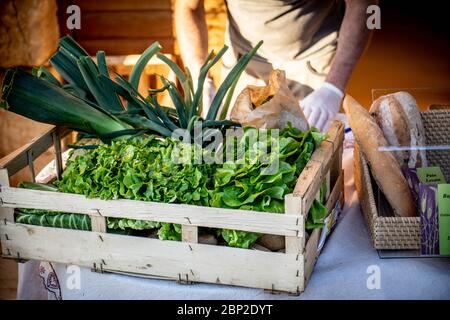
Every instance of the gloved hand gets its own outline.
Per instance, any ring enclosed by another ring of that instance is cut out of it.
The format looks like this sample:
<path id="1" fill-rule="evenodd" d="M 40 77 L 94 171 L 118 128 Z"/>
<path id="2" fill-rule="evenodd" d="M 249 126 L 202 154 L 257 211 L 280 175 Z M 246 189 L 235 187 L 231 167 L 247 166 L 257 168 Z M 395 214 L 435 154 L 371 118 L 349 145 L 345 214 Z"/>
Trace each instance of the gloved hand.
<path id="1" fill-rule="evenodd" d="M 339 111 L 344 94 L 342 91 L 332 84 L 325 81 L 322 86 L 305 97 L 304 99 L 300 101 L 300 105 L 310 126 L 313 126 L 324 133 L 328 128 L 331 122 Z"/>
<path id="2" fill-rule="evenodd" d="M 210 77 L 206 77 L 203 88 L 203 102 L 202 117 L 206 117 L 207 114 L 213 99 L 216 93 L 216 91 L 215 86 L 213 81 Z"/>

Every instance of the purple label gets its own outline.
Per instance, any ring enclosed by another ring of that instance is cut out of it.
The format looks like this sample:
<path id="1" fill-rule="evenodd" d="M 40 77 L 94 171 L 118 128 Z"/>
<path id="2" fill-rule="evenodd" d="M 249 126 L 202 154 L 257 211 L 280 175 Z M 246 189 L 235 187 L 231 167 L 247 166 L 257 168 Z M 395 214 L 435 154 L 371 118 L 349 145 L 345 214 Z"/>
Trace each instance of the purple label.
<path id="1" fill-rule="evenodd" d="M 438 217 L 439 219 L 437 204 L 437 185 L 425 184 L 419 183 L 419 195 L 418 193 L 419 201 L 420 220 L 421 228 L 421 254 L 426 255 L 435 255 L 439 254 L 439 230 Z"/>
<path id="2" fill-rule="evenodd" d="M 420 181 L 419 177 L 415 168 L 402 168 L 403 173 L 408 183 L 413 199 L 415 203 L 418 203 L 419 197 L 419 187 Z"/>

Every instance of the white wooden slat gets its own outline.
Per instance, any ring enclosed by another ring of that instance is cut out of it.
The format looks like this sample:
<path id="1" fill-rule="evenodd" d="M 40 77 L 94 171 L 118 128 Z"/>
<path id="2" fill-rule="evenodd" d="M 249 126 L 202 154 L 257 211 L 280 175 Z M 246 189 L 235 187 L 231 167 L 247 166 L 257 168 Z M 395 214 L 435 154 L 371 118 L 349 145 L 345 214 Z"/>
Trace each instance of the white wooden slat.
<path id="1" fill-rule="evenodd" d="M 91 216 L 91 230 L 95 232 L 97 232 L 106 233 L 107 229 L 106 219 L 105 217 L 97 216 Z"/>
<path id="2" fill-rule="evenodd" d="M 318 149 L 316 149 L 311 157 L 310 161 L 313 161 L 321 163 L 322 175 L 326 175 L 325 174 L 329 169 L 332 163 L 333 157 L 335 153 L 334 148 L 334 144 L 331 142 L 326 140 L 321 143 L 321 144 Z"/>
<path id="3" fill-rule="evenodd" d="M 71 132 L 71 130 L 64 128 L 51 127 L 46 131 L 32 140 L 32 141 L 19 148 L 13 152 L 4 157 L 0 159 L 0 168 L 7 168 L 10 176 L 14 175 L 15 173 L 29 165 L 29 155 L 32 154 L 34 159 L 38 158 L 38 157 L 50 147 L 52 146 L 53 142 L 53 133 L 58 131 L 60 139 L 64 137 Z"/>
<path id="4" fill-rule="evenodd" d="M 322 170 L 322 165 L 320 162 L 310 161 L 307 165 L 297 181 L 296 186 L 294 190 L 294 194 L 302 198 L 302 214 L 306 217 L 308 213 L 315 198 L 320 190 L 320 186 L 323 179 Z"/>
<path id="5" fill-rule="evenodd" d="M 303 236 L 303 223 L 298 224 L 298 216 L 286 214 L 278 214 L 249 211 L 197 206 L 191 205 L 159 203 L 129 200 L 110 200 L 88 199 L 81 195 L 4 187 L 0 193 L 4 207 L 13 208 L 31 208 L 56 211 L 87 214 L 93 216 L 114 217 L 183 224 L 216 228 L 224 228 L 287 236 Z"/>
<path id="6" fill-rule="evenodd" d="M 345 127 L 343 122 L 335 120 L 331 124 L 329 129 L 327 132 L 328 137 L 326 140 L 333 143 L 334 148 L 333 149 L 333 153 L 343 144 L 344 136 L 344 131 Z"/>
<path id="7" fill-rule="evenodd" d="M 331 192 L 330 188 L 331 188 L 330 182 L 331 182 L 330 178 L 331 174 L 330 170 L 329 170 L 326 175 L 325 177 L 326 191 L 325 199 L 329 199 L 328 198 Z"/>
<path id="8" fill-rule="evenodd" d="M 304 257 L 305 257 L 305 285 L 309 281 L 315 265 L 317 259 L 320 253 L 317 250 L 319 240 L 322 228 L 318 229 L 315 229 L 310 236 L 306 245 Z M 342 171 L 328 197 L 326 205 L 327 210 L 329 215 L 334 208 L 336 203 L 342 198 L 343 194 L 343 171 Z"/>
<path id="9" fill-rule="evenodd" d="M 343 176 L 344 174 L 342 170 L 341 173 L 334 185 L 333 189 L 327 199 L 326 206 L 328 212 L 330 212 L 335 206 L 336 202 L 340 200 L 340 197 L 342 197 L 344 192 L 343 191 Z"/>
<path id="10" fill-rule="evenodd" d="M 320 236 L 322 228 L 318 229 L 314 229 L 306 245 L 305 253 L 304 257 L 305 271 L 304 269 L 305 275 L 305 283 L 307 284 L 311 276 L 315 264 L 319 254 L 318 250 L 317 249 Z"/>
<path id="11" fill-rule="evenodd" d="M 285 213 L 290 214 L 297 215 L 299 220 L 298 221 L 299 224 L 304 224 L 304 216 L 301 215 L 302 209 L 301 210 L 302 202 L 302 198 L 294 195 L 295 194 L 289 194 L 285 196 Z M 304 247 L 304 241 L 305 243 L 304 235 L 300 236 L 291 236 L 285 237 L 285 249 L 286 253 L 293 254 L 299 254 L 303 253 Z"/>
<path id="12" fill-rule="evenodd" d="M 1 190 L 4 189 L 10 185 L 9 182 L 8 170 L 6 169 L 0 169 L 0 224 L 4 224 L 5 219 L 7 221 L 14 222 L 14 209 L 5 207 L 3 207 L 3 199 L 1 196 Z"/>
<path id="13" fill-rule="evenodd" d="M 0 195 L 0 230 L 9 222 L 14 223 L 14 210 L 15 209 L 2 207 L 3 201 Z M 0 190 L 5 187 L 10 185 L 9 184 L 9 179 L 8 170 L 6 169 L 0 169 Z M 4 245 L 4 240 L 8 239 L 6 235 L 1 236 L 0 234 L 0 243 L 1 243 L 0 247 L 1 251 L 0 251 L 2 255 L 11 254 L 11 253 Z"/>
<path id="14" fill-rule="evenodd" d="M 98 270 L 125 272 L 172 279 L 236 285 L 297 293 L 299 288 L 298 279 L 303 277 L 303 269 L 299 267 L 304 258 L 296 255 L 200 244 L 158 240 L 154 239 L 83 231 L 43 227 L 8 223 L 0 231 L 3 240 L 4 234 L 8 234 L 9 240 L 3 242 L 10 251 L 12 259 L 19 253 L 21 258 L 28 259 L 45 260 L 53 262 L 92 267 Z"/>
<path id="15" fill-rule="evenodd" d="M 184 242 L 197 243 L 198 241 L 198 227 L 194 226 L 184 225 L 182 225 L 182 241 Z"/>

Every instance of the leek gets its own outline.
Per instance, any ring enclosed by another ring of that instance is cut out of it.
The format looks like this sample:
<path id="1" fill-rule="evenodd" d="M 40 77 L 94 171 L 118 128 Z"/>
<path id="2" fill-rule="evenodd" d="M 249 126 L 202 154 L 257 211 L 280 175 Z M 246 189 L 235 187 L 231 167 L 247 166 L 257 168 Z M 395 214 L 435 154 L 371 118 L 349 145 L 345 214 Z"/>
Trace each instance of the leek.
<path id="1" fill-rule="evenodd" d="M 2 106 L 10 111 L 36 121 L 56 125 L 65 126 L 78 131 L 94 134 L 100 136 L 114 132 L 133 128 L 132 127 L 108 114 L 97 109 L 81 99 L 67 92 L 63 89 L 49 82 L 33 76 L 20 69 L 10 69 L 6 73 L 2 87 L 2 98 L 3 102 Z"/>
<path id="2" fill-rule="evenodd" d="M 129 81 L 117 74 L 114 80 L 110 77 L 104 51 L 98 51 L 95 62 L 81 46 L 68 35 L 60 39 L 58 51 L 49 59 L 52 65 L 69 84 L 62 84 L 43 67 L 33 70 L 33 76 L 18 69 L 9 70 L 6 75 L 3 86 L 2 106 L 11 111 L 37 121 L 67 127 L 82 132 L 98 136 L 104 141 L 108 141 L 115 137 L 128 134 L 155 133 L 164 137 L 170 137 L 175 130 L 182 129 L 193 131 L 195 121 L 201 121 L 203 85 L 210 68 L 219 61 L 227 49 L 226 45 L 216 55 L 211 51 L 200 71 L 200 75 L 197 80 L 197 89 L 193 89 L 193 80 L 188 69 L 184 71 L 171 60 L 160 54 L 157 56 L 172 69 L 182 84 L 182 93 L 175 84 L 162 76 L 163 88 L 149 90 L 149 96 L 145 98 L 137 90 L 142 72 L 150 59 L 161 50 L 160 44 L 156 41 L 142 54 L 132 71 Z M 205 122 L 200 126 L 210 133 L 214 129 L 220 130 L 237 124 L 228 121 L 216 121 L 218 109 L 222 104 L 222 100 L 227 96 L 224 106 L 227 110 L 234 89 L 240 75 L 261 44 L 261 41 L 255 48 L 241 58 L 220 87 L 213 101 Z M 173 109 L 160 105 L 155 94 L 167 91 L 175 108 Z"/>

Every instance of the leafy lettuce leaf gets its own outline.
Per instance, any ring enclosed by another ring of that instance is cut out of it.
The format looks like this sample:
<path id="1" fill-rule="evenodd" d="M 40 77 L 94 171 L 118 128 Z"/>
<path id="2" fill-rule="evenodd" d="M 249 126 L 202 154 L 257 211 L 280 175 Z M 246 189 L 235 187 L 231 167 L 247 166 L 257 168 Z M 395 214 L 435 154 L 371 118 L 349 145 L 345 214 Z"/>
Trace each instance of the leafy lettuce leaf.
<path id="1" fill-rule="evenodd" d="M 284 195 L 293 192 L 297 179 L 311 157 L 313 152 L 327 136 L 317 132 L 314 128 L 305 133 L 289 125 L 287 128 L 282 129 L 278 136 L 271 130 L 257 130 L 253 128 L 244 128 L 244 134 L 240 137 L 234 137 L 234 145 L 226 144 L 226 148 L 233 148 L 228 152 L 235 151 L 239 147 L 244 147 L 243 162 L 228 162 L 217 168 L 214 178 L 214 191 L 211 201 L 211 206 L 238 209 L 261 211 L 275 213 L 284 213 Z M 249 248 L 258 239 L 259 235 L 255 233 L 223 229 L 220 234 L 229 245 L 234 247 Z M 326 208 L 318 202 L 312 206 L 310 216 L 316 218 L 314 225 L 310 224 L 311 228 L 319 226 L 319 222 Z M 260 138 L 262 134 L 266 135 L 267 139 Z M 250 135 L 255 135 L 256 139 L 250 139 Z M 260 151 L 268 149 L 268 154 Z"/>

